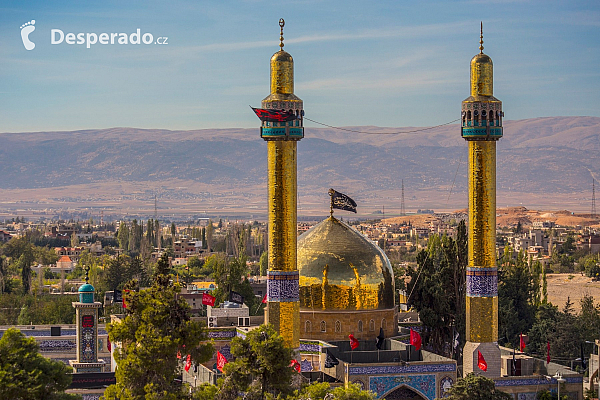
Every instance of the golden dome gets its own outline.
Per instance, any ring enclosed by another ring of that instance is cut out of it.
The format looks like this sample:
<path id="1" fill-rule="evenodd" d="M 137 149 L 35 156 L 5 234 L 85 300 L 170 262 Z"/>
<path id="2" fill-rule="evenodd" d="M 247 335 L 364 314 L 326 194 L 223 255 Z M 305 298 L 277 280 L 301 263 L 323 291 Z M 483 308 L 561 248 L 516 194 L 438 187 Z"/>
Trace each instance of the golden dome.
<path id="1" fill-rule="evenodd" d="M 289 62 L 293 63 L 293 59 L 291 55 L 287 52 L 283 50 L 280 50 L 273 54 L 271 58 L 271 62 Z"/>
<path id="2" fill-rule="evenodd" d="M 390 309 L 394 307 L 394 276 L 390 262 L 383 251 L 361 234 L 346 224 L 333 217 L 329 217 L 299 237 L 297 249 L 297 261 L 300 283 L 300 308 L 306 310 L 357 310 Z"/>

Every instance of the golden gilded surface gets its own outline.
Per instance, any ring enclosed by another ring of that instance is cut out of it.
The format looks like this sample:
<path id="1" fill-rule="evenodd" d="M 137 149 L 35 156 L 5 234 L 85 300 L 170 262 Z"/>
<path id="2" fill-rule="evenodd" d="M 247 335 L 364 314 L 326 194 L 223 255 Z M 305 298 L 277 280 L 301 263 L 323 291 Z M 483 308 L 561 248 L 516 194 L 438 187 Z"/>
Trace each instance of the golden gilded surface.
<path id="1" fill-rule="evenodd" d="M 493 96 L 493 64 L 491 58 L 485 54 L 477 54 L 471 61 L 470 68 L 471 96 L 475 97 L 482 96 Z"/>
<path id="2" fill-rule="evenodd" d="M 271 93 L 288 94 L 294 94 L 294 77 L 293 60 L 291 55 L 282 50 L 273 55 L 270 62 L 271 78 Z"/>
<path id="3" fill-rule="evenodd" d="M 267 322 L 273 325 L 273 326 L 284 339 L 286 345 L 294 349 L 299 348 L 300 324 L 300 319 L 299 302 L 269 302 L 266 317 L 267 315 Z"/>
<path id="4" fill-rule="evenodd" d="M 496 266 L 496 247 L 495 243 L 496 223 L 496 141 L 469 141 L 469 243 L 468 250 L 470 267 L 485 267 L 490 268 Z"/>
<path id="5" fill-rule="evenodd" d="M 469 244 L 468 249 L 469 267 L 491 268 L 496 266 L 495 234 L 496 230 L 496 141 L 469 141 Z M 498 333 L 498 297 L 467 297 L 467 340 L 471 342 L 478 342 L 497 341 Z"/>
<path id="6" fill-rule="evenodd" d="M 394 307 L 394 276 L 389 260 L 382 250 L 349 226 L 333 217 L 329 217 L 298 238 L 298 268 L 300 276 L 300 307 L 304 310 L 354 310 L 387 309 Z"/>
<path id="7" fill-rule="evenodd" d="M 297 240 L 297 145 L 298 137 L 291 139 L 287 134 L 283 137 L 266 139 L 268 147 L 268 259 L 269 271 L 278 271 L 289 272 L 297 270 L 296 246 Z M 294 93 L 293 59 L 289 53 L 280 50 L 271 57 L 270 66 L 270 95 L 261 101 L 263 108 L 292 110 L 301 118 L 303 103 Z M 288 288 L 291 293 L 279 293 L 272 298 L 271 289 L 276 293 L 280 288 L 268 286 L 269 300 L 265 315 L 266 323 L 272 324 L 290 347 L 295 349 L 299 347 L 300 318 L 298 301 L 287 301 L 296 298 L 293 290 Z M 285 122 L 285 127 L 302 127 L 301 119 Z M 280 48 L 283 48 L 283 30 L 284 22 L 281 18 Z M 272 125 L 268 122 L 263 122 L 263 127 L 284 125 Z M 284 297 L 286 301 L 278 301 Z"/>
<path id="8" fill-rule="evenodd" d="M 280 271 L 296 271 L 296 252 L 297 230 L 296 223 L 297 211 L 296 194 L 297 176 L 296 141 L 268 141 L 268 233 L 269 237 L 268 254 L 268 261 L 269 269 Z"/>
<path id="9" fill-rule="evenodd" d="M 492 297 L 466 297 L 466 311 L 467 315 L 466 324 L 466 329 L 467 341 L 476 343 L 489 342 L 496 342 L 498 339 L 498 296 Z"/>

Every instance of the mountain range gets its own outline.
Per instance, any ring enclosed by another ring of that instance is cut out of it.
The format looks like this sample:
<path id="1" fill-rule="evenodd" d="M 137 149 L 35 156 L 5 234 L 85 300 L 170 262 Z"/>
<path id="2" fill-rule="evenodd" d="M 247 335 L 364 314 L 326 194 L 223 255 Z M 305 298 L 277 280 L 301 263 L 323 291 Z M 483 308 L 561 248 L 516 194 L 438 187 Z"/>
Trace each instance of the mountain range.
<path id="1" fill-rule="evenodd" d="M 106 207 L 153 208 L 155 194 L 162 208 L 214 209 L 217 213 L 220 205 L 229 209 L 255 209 L 258 214 L 266 209 L 267 144 L 260 139 L 258 129 L 214 129 L 183 131 L 152 129 L 112 128 L 63 132 L 0 133 L 0 201 L 4 208 L 21 208 L 97 206 Z M 460 135 L 460 126 L 453 124 L 428 129 L 409 127 L 394 128 L 369 126 L 347 127 L 342 129 L 306 127 L 304 139 L 298 143 L 299 213 L 324 212 L 328 209 L 327 188 L 332 187 L 353 197 L 363 213 L 379 212 L 384 206 L 389 213 L 400 210 L 402 181 L 405 189 L 405 209 L 410 210 L 420 208 L 448 209 L 465 207 L 467 191 L 467 145 Z M 567 208 L 579 211 L 591 210 L 592 179 L 600 179 L 600 117 L 547 117 L 504 122 L 504 137 L 497 143 L 497 184 L 499 205 L 526 205 L 530 207 Z"/>

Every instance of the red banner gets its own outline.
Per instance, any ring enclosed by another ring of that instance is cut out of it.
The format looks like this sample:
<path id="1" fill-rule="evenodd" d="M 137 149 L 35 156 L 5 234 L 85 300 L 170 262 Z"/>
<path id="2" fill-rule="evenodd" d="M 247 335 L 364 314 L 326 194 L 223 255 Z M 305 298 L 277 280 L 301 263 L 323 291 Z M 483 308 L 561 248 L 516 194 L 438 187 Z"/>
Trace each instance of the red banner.
<path id="1" fill-rule="evenodd" d="M 191 355 L 188 354 L 187 357 L 185 367 L 185 371 L 188 372 L 191 366 Z"/>
<path id="2" fill-rule="evenodd" d="M 292 359 L 290 365 L 292 367 L 296 370 L 296 372 L 300 373 L 301 371 L 301 365 L 296 359 Z"/>
<path id="3" fill-rule="evenodd" d="M 359 341 L 351 334 L 349 336 L 350 342 L 350 346 L 352 350 L 356 349 L 359 345 Z"/>
<path id="4" fill-rule="evenodd" d="M 216 298 L 216 297 L 213 296 L 207 293 L 203 293 L 202 300 L 202 304 L 205 305 L 214 306 Z"/>
<path id="5" fill-rule="evenodd" d="M 421 347 L 422 341 L 421 337 L 419 333 L 415 331 L 411 328 L 410 331 L 410 344 L 414 346 L 417 351 L 419 351 Z"/>
<path id="6" fill-rule="evenodd" d="M 217 353 L 217 369 L 222 372 L 223 372 L 223 368 L 228 362 L 224 355 L 222 355 L 218 350 Z"/>
<path id="7" fill-rule="evenodd" d="M 523 352 L 524 352 L 526 346 L 523 336 L 522 332 L 520 335 L 520 351 Z"/>
<path id="8" fill-rule="evenodd" d="M 483 371 L 487 371 L 487 364 L 483 356 L 479 350 L 478 351 L 478 365 L 479 369 Z"/>

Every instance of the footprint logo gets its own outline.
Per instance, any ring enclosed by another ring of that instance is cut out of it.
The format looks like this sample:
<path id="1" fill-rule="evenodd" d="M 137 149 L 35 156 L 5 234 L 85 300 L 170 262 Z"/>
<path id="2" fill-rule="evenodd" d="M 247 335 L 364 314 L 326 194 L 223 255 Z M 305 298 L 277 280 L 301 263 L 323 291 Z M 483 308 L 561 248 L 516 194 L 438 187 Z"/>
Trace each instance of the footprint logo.
<path id="1" fill-rule="evenodd" d="M 21 35 L 23 43 L 23 44 L 26 50 L 33 50 L 35 47 L 35 43 L 32 42 L 29 38 L 29 34 L 33 32 L 35 29 L 35 20 L 31 20 L 31 21 L 24 24 L 20 27 L 21 29 Z"/>

